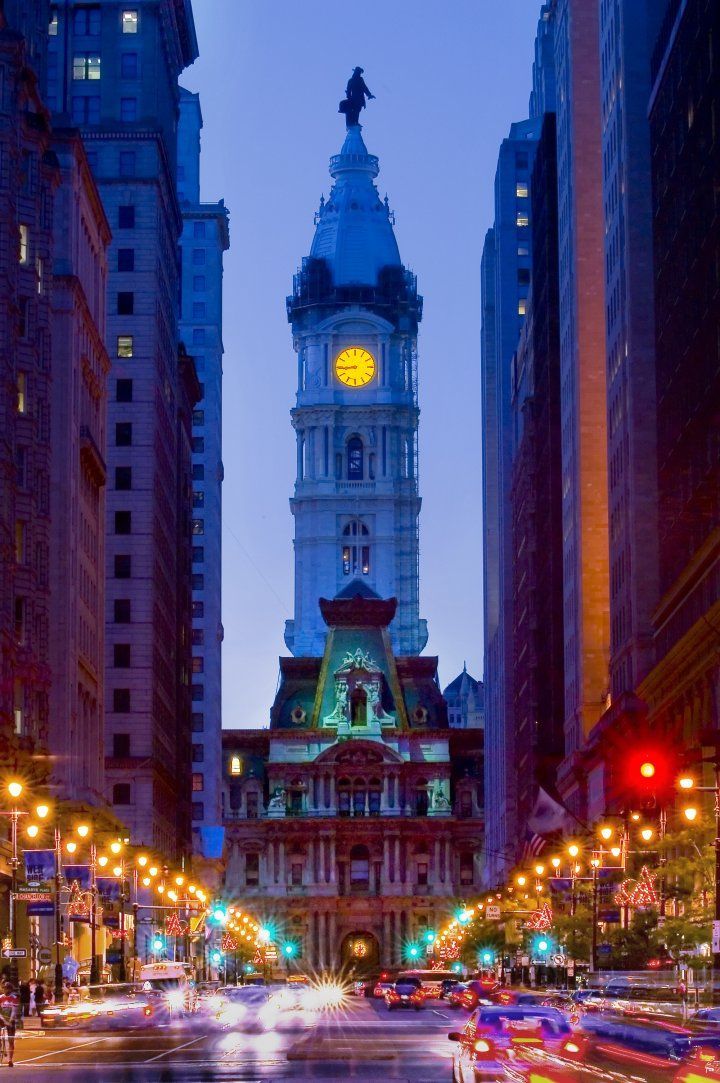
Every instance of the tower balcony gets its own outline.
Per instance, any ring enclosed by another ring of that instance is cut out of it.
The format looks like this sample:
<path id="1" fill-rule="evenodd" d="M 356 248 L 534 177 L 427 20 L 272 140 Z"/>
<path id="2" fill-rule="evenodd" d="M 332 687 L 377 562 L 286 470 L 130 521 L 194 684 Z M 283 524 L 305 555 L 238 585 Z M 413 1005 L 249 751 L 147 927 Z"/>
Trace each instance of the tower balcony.
<path id="1" fill-rule="evenodd" d="M 337 489 L 340 493 L 347 494 L 360 493 L 358 492 L 369 493 L 375 491 L 376 485 L 376 481 L 349 481 L 345 480 L 337 483 Z"/>

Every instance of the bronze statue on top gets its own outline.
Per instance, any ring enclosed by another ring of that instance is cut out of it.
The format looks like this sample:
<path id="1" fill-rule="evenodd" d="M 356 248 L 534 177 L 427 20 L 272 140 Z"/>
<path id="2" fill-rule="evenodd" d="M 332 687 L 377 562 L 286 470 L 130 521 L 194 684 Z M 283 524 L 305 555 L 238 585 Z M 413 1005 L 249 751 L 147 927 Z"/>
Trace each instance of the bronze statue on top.
<path id="1" fill-rule="evenodd" d="M 339 112 L 344 113 L 346 118 L 346 125 L 348 129 L 359 124 L 359 116 L 361 111 L 366 105 L 366 99 L 371 101 L 375 97 L 369 90 L 362 77 L 364 69 L 355 66 L 353 74 L 347 84 L 346 91 L 346 98 L 339 104 Z"/>

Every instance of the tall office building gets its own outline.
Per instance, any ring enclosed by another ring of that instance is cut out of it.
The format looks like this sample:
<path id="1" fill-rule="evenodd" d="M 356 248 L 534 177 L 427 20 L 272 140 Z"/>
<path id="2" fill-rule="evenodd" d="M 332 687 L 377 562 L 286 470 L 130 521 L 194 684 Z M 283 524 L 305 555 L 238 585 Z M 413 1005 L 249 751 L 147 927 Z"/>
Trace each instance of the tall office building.
<path id="1" fill-rule="evenodd" d="M 584 799 L 573 769 L 575 756 L 608 703 L 609 604 L 604 272 L 599 36 L 597 5 L 583 0 L 557 0 L 554 7 L 557 96 L 557 133 L 559 292 L 562 459 L 562 505 L 564 582 L 565 758 L 561 783 L 566 800 L 578 808 Z"/>
<path id="2" fill-rule="evenodd" d="M 482 260 L 482 295 L 483 515 L 485 666 L 485 706 L 487 843 L 489 880 L 498 878 L 516 835 L 514 758 L 514 736 L 511 723 L 513 698 L 512 619 L 512 537 L 510 503 L 510 477 L 512 461 L 511 369 L 527 307 L 531 270 L 530 176 L 540 125 L 538 118 L 512 124 L 509 134 L 501 145 L 495 179 L 495 222 L 486 238 Z"/>
<path id="3" fill-rule="evenodd" d="M 40 762 L 27 759 L 29 753 L 47 744 L 49 722 L 48 698 L 50 685 L 50 602 L 51 372 L 52 212 L 54 191 L 61 178 L 51 151 L 49 115 L 42 99 L 40 86 L 47 36 L 47 5 L 39 0 L 8 0 L 0 11 L 0 60 L 2 67 L 0 126 L 0 271 L 3 302 L 0 309 L 0 584 L 0 752 L 3 763 L 27 769 L 28 777 L 38 777 Z"/>
<path id="4" fill-rule="evenodd" d="M 652 87 L 649 108 L 652 174 L 655 283 L 659 581 L 657 602 L 653 615 L 656 664 L 639 689 L 654 719 L 676 726 L 687 743 L 697 743 L 701 730 L 720 725 L 718 653 L 720 618 L 720 484 L 718 411 L 720 402 L 720 204 L 717 191 L 720 174 L 720 141 L 717 125 L 717 104 L 720 99 L 720 9 L 714 0 L 674 0 L 669 5 L 652 57 Z"/>
<path id="5" fill-rule="evenodd" d="M 78 131 L 55 129 L 52 145 L 60 167 L 61 184 L 55 195 L 52 312 L 52 385 L 51 398 L 52 458 L 50 504 L 52 539 L 50 558 L 52 636 L 50 642 L 51 674 L 49 744 L 53 757 L 53 778 L 58 796 L 100 804 L 104 798 L 104 689 L 106 426 L 109 359 L 104 341 L 109 227 Z"/>
<path id="6" fill-rule="evenodd" d="M 183 672 L 184 645 L 178 584 L 182 574 L 178 537 L 183 525 L 180 420 L 189 391 L 178 359 L 178 247 L 182 224 L 176 192 L 176 136 L 179 108 L 178 74 L 198 56 L 190 0 L 106 0 L 92 4 L 69 1 L 51 8 L 48 99 L 59 121 L 79 126 L 113 235 L 109 256 L 108 307 L 106 342 L 112 365 L 108 417 L 106 669 L 106 782 L 108 795 L 134 837 L 171 855 L 190 846 L 190 838 L 178 837 L 178 816 L 186 826 L 190 816 L 179 812 L 181 805 L 188 809 L 189 744 L 182 729 L 189 717 L 189 673 Z"/>
<path id="7" fill-rule="evenodd" d="M 222 769 L 221 764 L 221 647 L 223 632 L 221 618 L 221 495 L 223 476 L 222 451 L 222 292 L 223 254 L 229 247 L 228 214 L 223 202 L 207 203 L 200 200 L 199 166 L 202 119 L 199 96 L 181 89 L 178 140 L 178 192 L 183 218 L 180 334 L 187 350 L 193 354 L 202 392 L 192 415 L 192 812 L 195 845 L 207 852 L 206 829 L 221 826 Z"/>

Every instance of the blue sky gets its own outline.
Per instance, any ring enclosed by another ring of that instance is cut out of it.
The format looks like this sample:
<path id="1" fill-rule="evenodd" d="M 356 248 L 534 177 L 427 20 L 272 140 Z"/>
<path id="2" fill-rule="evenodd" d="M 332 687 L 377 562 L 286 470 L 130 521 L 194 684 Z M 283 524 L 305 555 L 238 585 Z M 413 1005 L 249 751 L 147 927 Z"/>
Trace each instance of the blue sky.
<path id="1" fill-rule="evenodd" d="M 204 120 L 202 139 L 202 197 L 207 200 L 225 199 L 230 211 L 231 248 L 226 257 L 224 285 L 224 410 L 223 723 L 226 728 L 265 725 L 276 687 L 284 621 L 292 615 L 293 584 L 292 523 L 288 502 L 294 481 L 295 453 L 289 411 L 294 402 L 296 366 L 284 304 L 295 270 L 310 247 L 318 198 L 329 190 L 328 159 L 341 146 L 345 123 L 336 108 L 354 66 L 361 65 L 375 98 L 361 118 L 368 151 L 380 156 L 379 192 L 390 196 L 402 260 L 415 271 L 426 305 L 420 335 L 421 614 L 429 620 L 430 638 L 426 653 L 439 653 L 441 681 L 448 684 L 466 661 L 473 675 L 482 676 L 482 571 L 480 347 L 480 260 L 484 233 L 492 221 L 492 188 L 498 148 L 511 123 L 526 116 L 539 0 L 367 0 L 355 5 L 303 0 L 193 0 L 201 58 L 183 75 L 182 84 L 200 93 Z"/>

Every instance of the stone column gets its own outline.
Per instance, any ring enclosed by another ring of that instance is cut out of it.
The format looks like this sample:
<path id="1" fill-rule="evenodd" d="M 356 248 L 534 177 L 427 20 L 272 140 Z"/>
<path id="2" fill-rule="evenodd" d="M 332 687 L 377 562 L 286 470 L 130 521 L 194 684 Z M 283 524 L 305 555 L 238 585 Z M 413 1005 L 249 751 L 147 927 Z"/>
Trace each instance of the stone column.
<path id="1" fill-rule="evenodd" d="M 327 951 L 327 964 L 333 966 L 336 964 L 337 952 L 337 946 L 336 942 L 337 932 L 337 921 L 335 912 L 334 911 L 329 914 L 329 929 Z"/>
<path id="2" fill-rule="evenodd" d="M 330 808 L 333 815 L 337 811 L 336 794 L 336 784 L 334 775 L 330 775 Z"/>
<path id="3" fill-rule="evenodd" d="M 430 883 L 436 884 L 440 884 L 440 840 L 436 838 L 434 848 L 434 865 Z"/>
<path id="4" fill-rule="evenodd" d="M 279 880 L 284 892 L 286 887 L 285 853 L 285 846 L 284 841 L 278 841 L 278 862 Z"/>
<path id="5" fill-rule="evenodd" d="M 314 885 L 316 881 L 315 868 L 315 851 L 314 840 L 310 838 L 308 845 L 308 871 L 307 884 Z"/>
<path id="6" fill-rule="evenodd" d="M 393 882 L 397 884 L 401 883 L 400 856 L 400 840 L 398 835 L 394 841 L 395 850 L 394 873 Z"/>
<path id="7" fill-rule="evenodd" d="M 267 857 L 268 879 L 269 884 L 271 885 L 275 883 L 275 872 L 274 849 L 274 840 L 269 840 L 267 844 Z"/>
<path id="8" fill-rule="evenodd" d="M 383 880 L 385 883 L 389 883 L 389 839 L 384 836 L 383 843 Z"/>
<path id="9" fill-rule="evenodd" d="M 382 783 L 381 806 L 381 813 L 385 811 L 389 808 L 389 779 L 387 773 L 383 777 Z"/>
<path id="10" fill-rule="evenodd" d="M 335 884 L 337 880 L 336 842 L 334 834 L 330 839 L 330 883 Z"/>
<path id="11" fill-rule="evenodd" d="M 381 954 L 381 966 L 392 966 L 392 959 L 391 920 L 391 914 L 386 911 L 383 915 L 383 940 Z"/>
<path id="12" fill-rule="evenodd" d="M 445 864 L 445 883 L 451 886 L 453 882 L 452 867 L 452 857 L 450 840 L 446 838 L 445 845 L 445 851 L 446 855 Z"/>

